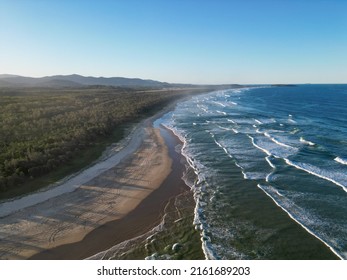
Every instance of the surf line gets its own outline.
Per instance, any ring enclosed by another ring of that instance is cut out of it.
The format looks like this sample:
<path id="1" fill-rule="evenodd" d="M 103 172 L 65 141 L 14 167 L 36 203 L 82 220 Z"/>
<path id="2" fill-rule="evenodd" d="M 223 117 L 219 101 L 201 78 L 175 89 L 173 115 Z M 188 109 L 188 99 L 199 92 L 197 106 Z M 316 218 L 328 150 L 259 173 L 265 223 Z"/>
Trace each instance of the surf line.
<path id="1" fill-rule="evenodd" d="M 290 212 L 283 207 L 267 192 L 262 185 L 258 184 L 257 187 L 259 188 L 269 197 L 275 202 L 275 204 L 288 214 L 288 216 L 302 227 L 309 233 L 318 239 L 322 242 L 338 257 L 342 260 L 344 260 L 344 259 L 339 253 L 335 251 L 335 249 L 331 247 L 328 243 L 318 236 L 313 232 L 309 229 L 303 224 L 297 220 L 295 218 Z"/>

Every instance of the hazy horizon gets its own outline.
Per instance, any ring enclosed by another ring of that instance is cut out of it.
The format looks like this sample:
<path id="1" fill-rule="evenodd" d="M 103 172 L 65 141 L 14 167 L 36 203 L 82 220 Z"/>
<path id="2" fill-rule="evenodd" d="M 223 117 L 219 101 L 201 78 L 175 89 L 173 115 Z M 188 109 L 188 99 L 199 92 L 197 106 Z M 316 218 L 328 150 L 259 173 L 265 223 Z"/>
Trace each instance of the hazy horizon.
<path id="1" fill-rule="evenodd" d="M 88 78 L 119 78 L 132 79 L 151 80 L 165 83 L 169 83 L 170 82 L 159 80 L 151 79 L 147 79 L 140 77 L 135 77 L 113 76 L 90 76 L 82 75 L 77 73 L 63 74 L 56 74 L 44 76 L 27 76 L 18 74 L 8 73 L 0 73 L 0 77 L 3 76 L 9 75 L 10 76 L 15 76 L 27 78 L 37 78 L 37 79 L 50 77 L 59 76 L 74 76 L 72 75 L 82 76 Z M 317 83 L 304 82 L 300 83 L 224 83 L 225 85 L 230 84 L 251 85 L 270 85 L 275 84 L 282 85 L 280 84 L 287 85 L 291 85 L 318 84 L 347 84 L 347 82 L 335 83 Z M 207 85 L 223 85 L 223 83 L 218 84 L 219 83 L 210 84 L 204 83 L 206 84 L 200 83 L 192 83 L 186 82 L 188 83 L 180 83 L 183 84 L 189 84 L 202 86 Z M 174 82 L 171 84 L 181 84 L 178 82 Z"/>
<path id="2" fill-rule="evenodd" d="M 2 41 L 0 48 L 1 72 L 11 74 L 30 77 L 40 77 L 76 73 L 83 76 L 141 78 L 173 83 L 210 84 L 260 84 L 347 83 L 347 37 L 345 31 L 347 27 L 347 2 L 335 0 L 301 1 L 276 1 L 272 0 L 258 1 L 181 1 L 97 1 L 20 1 L 0 0 L 0 34 Z"/>

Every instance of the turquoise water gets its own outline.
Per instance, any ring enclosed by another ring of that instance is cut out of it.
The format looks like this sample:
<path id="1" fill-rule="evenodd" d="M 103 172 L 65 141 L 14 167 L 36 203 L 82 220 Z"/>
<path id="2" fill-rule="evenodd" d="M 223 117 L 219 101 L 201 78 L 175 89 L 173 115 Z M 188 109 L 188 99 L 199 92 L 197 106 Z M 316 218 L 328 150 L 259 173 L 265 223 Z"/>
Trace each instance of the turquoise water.
<path id="1" fill-rule="evenodd" d="M 195 222 L 197 229 L 201 231 L 203 247 L 206 257 L 220 259 L 295 258 L 325 258 L 318 253 L 321 249 L 315 249 L 303 239 L 301 230 L 340 258 L 347 259 L 347 85 L 301 85 L 294 87 L 260 87 L 219 91 L 196 96 L 191 99 L 177 104 L 175 110 L 167 114 L 158 121 L 174 131 L 184 143 L 182 151 L 199 179 L 190 183 L 196 199 Z M 290 223 L 295 224 L 300 230 L 295 229 Z"/>

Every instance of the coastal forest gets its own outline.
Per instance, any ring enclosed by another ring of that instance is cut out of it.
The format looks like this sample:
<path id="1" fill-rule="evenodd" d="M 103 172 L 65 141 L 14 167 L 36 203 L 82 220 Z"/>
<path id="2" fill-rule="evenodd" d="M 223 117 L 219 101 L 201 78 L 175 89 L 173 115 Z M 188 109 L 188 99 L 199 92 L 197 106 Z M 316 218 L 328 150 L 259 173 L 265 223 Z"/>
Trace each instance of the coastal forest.
<path id="1" fill-rule="evenodd" d="M 46 89 L 40 88 L 0 89 L 0 198 L 5 198 L 28 192 L 53 182 L 57 179 L 79 169 L 99 157 L 107 145 L 122 138 L 125 125 L 133 122 L 161 108 L 173 100 L 185 95 L 187 91 L 177 90 L 157 91 L 97 86 L 76 89 Z"/>

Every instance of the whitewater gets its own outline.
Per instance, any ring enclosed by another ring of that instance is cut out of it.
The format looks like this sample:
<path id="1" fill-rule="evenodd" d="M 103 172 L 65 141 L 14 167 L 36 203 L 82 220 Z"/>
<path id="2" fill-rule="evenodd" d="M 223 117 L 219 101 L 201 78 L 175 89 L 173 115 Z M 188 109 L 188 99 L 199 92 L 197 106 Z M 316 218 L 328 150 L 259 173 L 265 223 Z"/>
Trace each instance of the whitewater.
<path id="1" fill-rule="evenodd" d="M 347 259 L 347 154 L 346 146 L 347 132 L 347 110 L 344 105 L 347 100 L 347 85 L 301 85 L 291 87 L 275 87 L 271 86 L 251 87 L 219 91 L 203 94 L 177 104 L 176 108 L 161 118 L 160 122 L 175 133 L 183 141 L 182 153 L 186 158 L 197 179 L 191 186 L 196 201 L 195 224 L 201 231 L 201 243 L 207 259 L 328 258 L 329 253 L 318 253 L 320 246 L 324 247 L 338 258 Z M 293 252 L 282 248 L 284 241 L 298 247 L 298 252 Z M 317 246 L 317 255 L 311 255 L 313 246 Z M 297 237 L 289 233 L 290 229 L 297 232 Z"/>

